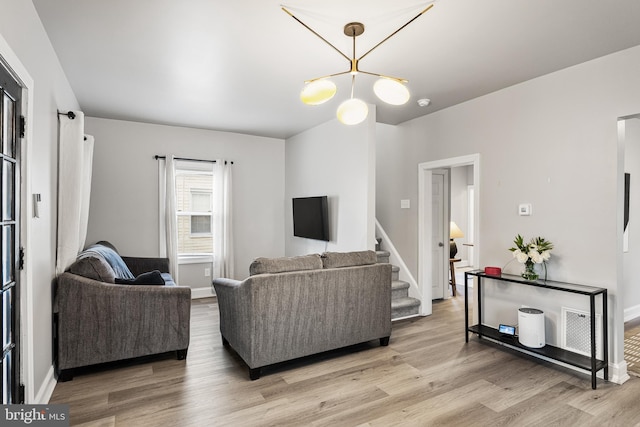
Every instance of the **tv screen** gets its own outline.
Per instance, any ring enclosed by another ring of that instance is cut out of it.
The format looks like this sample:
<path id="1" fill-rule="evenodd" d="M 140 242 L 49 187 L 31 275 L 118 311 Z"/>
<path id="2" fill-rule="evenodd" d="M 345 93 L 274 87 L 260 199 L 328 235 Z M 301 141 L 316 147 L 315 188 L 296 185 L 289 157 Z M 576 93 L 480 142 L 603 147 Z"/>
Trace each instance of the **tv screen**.
<path id="1" fill-rule="evenodd" d="M 318 196 L 316 197 L 293 198 L 293 220 L 294 236 L 325 241 L 330 241 L 328 221 L 328 205 L 327 196 Z"/>

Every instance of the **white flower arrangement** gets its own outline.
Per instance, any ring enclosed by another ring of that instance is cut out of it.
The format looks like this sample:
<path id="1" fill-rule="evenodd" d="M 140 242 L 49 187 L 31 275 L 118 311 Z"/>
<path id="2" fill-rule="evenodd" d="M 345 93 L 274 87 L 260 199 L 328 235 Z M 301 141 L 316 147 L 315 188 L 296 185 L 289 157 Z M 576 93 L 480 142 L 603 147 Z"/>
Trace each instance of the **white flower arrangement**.
<path id="1" fill-rule="evenodd" d="M 524 278 L 533 280 L 537 279 L 537 275 L 535 273 L 533 268 L 534 264 L 545 264 L 545 281 L 546 279 L 546 263 L 550 258 L 553 247 L 552 243 L 541 237 L 532 238 L 529 243 L 525 243 L 523 237 L 518 234 L 514 240 L 514 244 L 515 246 L 509 249 L 513 253 L 513 257 L 520 263 L 525 265 L 525 273 L 522 274 Z"/>

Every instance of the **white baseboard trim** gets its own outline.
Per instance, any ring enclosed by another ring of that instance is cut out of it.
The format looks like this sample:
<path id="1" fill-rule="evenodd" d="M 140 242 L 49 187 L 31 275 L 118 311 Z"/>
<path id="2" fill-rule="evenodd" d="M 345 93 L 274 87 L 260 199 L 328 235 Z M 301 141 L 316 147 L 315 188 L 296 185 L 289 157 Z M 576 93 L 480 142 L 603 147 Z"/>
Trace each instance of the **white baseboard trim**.
<path id="1" fill-rule="evenodd" d="M 425 317 L 428 315 L 417 313 L 419 314 L 414 314 L 397 318 L 392 319 L 392 322 L 408 319 L 418 317 Z"/>
<path id="2" fill-rule="evenodd" d="M 618 384 L 622 384 L 630 379 L 627 370 L 627 364 L 624 360 L 618 364 L 609 364 L 609 381 Z"/>
<path id="3" fill-rule="evenodd" d="M 632 307 L 626 308 L 624 310 L 624 322 L 627 322 L 634 319 L 638 317 L 640 317 L 640 305 L 637 305 Z"/>
<path id="4" fill-rule="evenodd" d="M 54 391 L 57 381 L 55 377 L 55 370 L 53 364 L 48 371 L 46 376 L 41 386 L 36 394 L 34 398 L 34 402 L 26 402 L 32 404 L 45 404 L 49 403 L 49 401 Z"/>
<path id="5" fill-rule="evenodd" d="M 207 298 L 215 296 L 213 292 L 211 287 L 208 287 L 204 288 L 192 288 L 191 298 L 196 299 Z"/>

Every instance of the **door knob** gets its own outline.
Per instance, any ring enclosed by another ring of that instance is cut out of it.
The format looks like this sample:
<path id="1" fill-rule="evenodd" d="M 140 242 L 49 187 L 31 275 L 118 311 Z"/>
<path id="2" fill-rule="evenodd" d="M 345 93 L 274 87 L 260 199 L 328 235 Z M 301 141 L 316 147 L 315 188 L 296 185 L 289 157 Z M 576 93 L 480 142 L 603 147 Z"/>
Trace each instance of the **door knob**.
<path id="1" fill-rule="evenodd" d="M 443 242 L 439 242 L 438 245 L 439 247 L 443 247 L 444 246 Z"/>

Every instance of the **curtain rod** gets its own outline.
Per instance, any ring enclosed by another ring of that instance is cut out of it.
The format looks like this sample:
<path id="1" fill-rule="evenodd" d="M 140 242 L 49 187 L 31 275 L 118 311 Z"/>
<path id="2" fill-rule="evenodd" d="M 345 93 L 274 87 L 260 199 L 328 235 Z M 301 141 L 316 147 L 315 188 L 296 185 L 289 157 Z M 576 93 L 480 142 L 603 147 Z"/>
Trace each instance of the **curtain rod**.
<path id="1" fill-rule="evenodd" d="M 61 112 L 58 110 L 57 114 L 60 115 L 65 115 L 70 119 L 72 120 L 75 119 L 76 116 L 74 112 L 70 111 L 66 113 Z"/>
<path id="2" fill-rule="evenodd" d="M 70 120 L 74 120 L 76 116 L 74 112 L 73 111 L 69 111 L 66 113 L 61 112 L 58 110 L 57 112 L 58 116 L 63 115 L 67 116 Z M 83 139 L 85 141 L 87 141 L 87 137 L 85 135 Z"/>
<path id="3" fill-rule="evenodd" d="M 216 160 L 195 159 L 192 158 L 174 157 L 174 160 L 179 160 L 192 161 L 201 162 L 216 163 Z M 166 159 L 166 156 L 155 155 L 154 157 L 156 160 L 161 159 Z M 225 164 L 230 163 L 230 164 L 234 164 L 234 162 L 232 161 L 225 161 Z"/>

